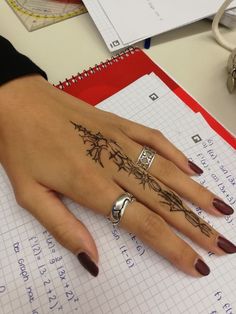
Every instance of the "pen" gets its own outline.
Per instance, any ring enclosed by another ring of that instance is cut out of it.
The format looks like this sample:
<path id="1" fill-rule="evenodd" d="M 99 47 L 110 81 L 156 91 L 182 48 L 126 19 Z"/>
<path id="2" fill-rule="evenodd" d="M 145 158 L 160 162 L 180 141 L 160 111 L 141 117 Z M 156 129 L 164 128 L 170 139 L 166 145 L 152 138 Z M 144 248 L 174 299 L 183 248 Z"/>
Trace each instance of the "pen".
<path id="1" fill-rule="evenodd" d="M 145 49 L 149 49 L 151 44 L 151 38 L 146 38 L 144 41 L 144 47 Z"/>

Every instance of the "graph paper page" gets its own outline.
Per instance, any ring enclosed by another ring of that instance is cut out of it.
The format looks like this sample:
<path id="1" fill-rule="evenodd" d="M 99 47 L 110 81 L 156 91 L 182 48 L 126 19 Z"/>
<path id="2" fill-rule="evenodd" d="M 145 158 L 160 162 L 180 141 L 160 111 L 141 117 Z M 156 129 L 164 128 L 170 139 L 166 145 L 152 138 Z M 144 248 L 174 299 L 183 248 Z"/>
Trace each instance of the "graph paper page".
<path id="1" fill-rule="evenodd" d="M 125 47 L 120 37 L 116 31 L 103 10 L 98 1 L 90 0 L 86 0 L 84 1 L 83 1 L 87 9 L 97 28 L 101 34 L 107 46 L 110 51 L 115 51 L 117 50 Z"/>
<path id="2" fill-rule="evenodd" d="M 110 222 L 67 199 L 63 201 L 77 217 L 86 225 L 96 241 L 100 256 L 99 276 L 94 278 L 86 272 L 78 262 L 75 256 L 60 246 L 52 237 L 28 212 L 16 205 L 11 186 L 2 167 L 0 173 L 0 213 L 1 217 L 0 234 L 0 291 L 1 313 L 100 313 L 171 313 L 175 314 L 190 313 L 205 313 L 209 314 L 228 313 L 235 313 L 236 309 L 236 260 L 235 255 L 217 257 L 205 251 L 186 239 L 203 257 L 211 269 L 210 275 L 200 279 L 190 277 L 182 273 L 153 251 L 147 247 L 134 235 L 112 226 Z M 123 90 L 101 103 L 100 108 L 110 111 L 146 125 L 160 130 L 192 160 L 204 169 L 204 174 L 196 180 L 219 195 L 236 210 L 236 164 L 235 151 L 210 129 L 201 116 L 193 113 L 158 79 L 150 75 L 146 75 Z M 235 215 L 219 218 L 215 218 L 189 204 L 198 215 L 202 217 L 232 241 L 236 239 Z"/>

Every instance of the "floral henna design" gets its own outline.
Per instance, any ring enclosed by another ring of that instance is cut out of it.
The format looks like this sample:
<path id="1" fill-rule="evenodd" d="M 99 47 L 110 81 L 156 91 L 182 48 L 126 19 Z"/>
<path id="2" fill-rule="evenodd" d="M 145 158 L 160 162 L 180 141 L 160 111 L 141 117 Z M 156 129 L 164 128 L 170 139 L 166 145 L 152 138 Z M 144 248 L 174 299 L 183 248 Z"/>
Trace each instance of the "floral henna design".
<path id="1" fill-rule="evenodd" d="M 134 176 L 137 180 L 143 187 L 144 190 L 147 187 L 152 190 L 156 192 L 162 199 L 161 203 L 167 205 L 170 209 L 171 212 L 183 212 L 187 220 L 195 227 L 200 229 L 202 233 L 209 237 L 213 232 L 211 228 L 205 223 L 202 223 L 200 218 L 194 213 L 192 211 L 185 208 L 182 201 L 174 192 L 167 190 L 162 189 L 158 181 L 153 178 L 149 173 L 141 168 L 136 164 L 127 156 L 122 152 L 122 148 L 113 140 L 105 138 L 100 132 L 96 133 L 97 134 L 91 132 L 84 127 L 71 121 L 70 121 L 79 135 L 82 139 L 84 143 L 89 145 L 89 148 L 85 151 L 87 151 L 87 155 L 91 157 L 95 162 L 100 164 L 104 169 L 104 165 L 102 162 L 102 152 L 107 151 L 109 155 L 109 160 L 111 160 L 117 165 L 118 171 L 124 171 L 130 175 Z"/>

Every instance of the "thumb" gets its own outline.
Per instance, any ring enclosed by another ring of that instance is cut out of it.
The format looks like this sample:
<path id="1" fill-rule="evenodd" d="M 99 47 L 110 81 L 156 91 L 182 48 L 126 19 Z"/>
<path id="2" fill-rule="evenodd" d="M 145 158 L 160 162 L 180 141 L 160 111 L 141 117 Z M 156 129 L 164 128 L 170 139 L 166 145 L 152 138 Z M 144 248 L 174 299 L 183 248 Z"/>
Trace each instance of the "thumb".
<path id="1" fill-rule="evenodd" d="M 30 211 L 30 212 L 52 235 L 60 244 L 75 254 L 83 267 L 93 276 L 97 276 L 99 271 L 97 264 L 98 262 L 98 253 L 95 242 L 85 225 L 76 218 L 65 206 L 58 197 L 56 193 L 39 184 L 36 185 L 30 195 L 30 200 L 26 197 L 20 195 L 18 203 L 23 207 Z"/>

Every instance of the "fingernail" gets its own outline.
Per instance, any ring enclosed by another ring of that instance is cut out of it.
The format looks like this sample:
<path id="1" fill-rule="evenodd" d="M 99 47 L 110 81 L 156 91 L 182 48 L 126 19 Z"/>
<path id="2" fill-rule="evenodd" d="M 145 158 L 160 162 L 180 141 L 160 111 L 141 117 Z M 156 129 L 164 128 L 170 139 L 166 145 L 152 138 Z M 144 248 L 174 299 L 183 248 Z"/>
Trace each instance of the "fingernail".
<path id="1" fill-rule="evenodd" d="M 196 164 L 189 160 L 188 163 L 188 164 L 191 169 L 192 170 L 197 174 L 199 175 L 203 173 L 203 170 L 196 165 Z"/>
<path id="2" fill-rule="evenodd" d="M 98 275 L 99 270 L 97 266 L 86 253 L 82 252 L 77 255 L 77 257 L 82 266 L 92 275 L 95 277 Z"/>
<path id="3" fill-rule="evenodd" d="M 236 253 L 236 247 L 233 243 L 221 236 L 218 237 L 218 241 L 217 243 L 218 247 L 222 249 L 224 252 L 229 254 Z"/>
<path id="4" fill-rule="evenodd" d="M 207 264 L 200 259 L 199 258 L 195 264 L 195 268 L 201 275 L 205 276 L 209 275 L 210 271 L 210 269 Z"/>
<path id="5" fill-rule="evenodd" d="M 232 208 L 223 201 L 219 199 L 214 199 L 213 202 L 213 206 L 219 211 L 223 214 L 225 215 L 229 215 L 233 214 L 234 211 L 233 208 Z"/>

